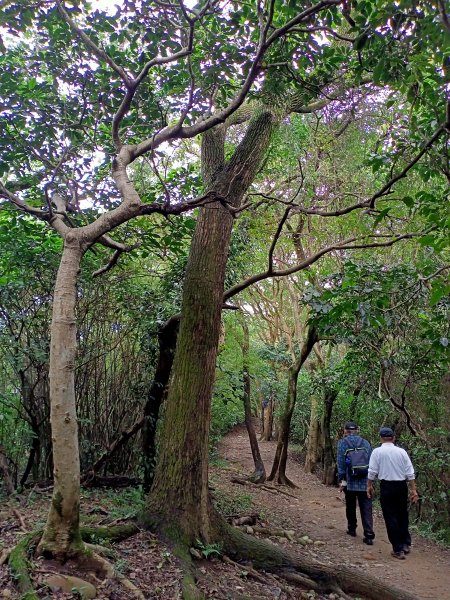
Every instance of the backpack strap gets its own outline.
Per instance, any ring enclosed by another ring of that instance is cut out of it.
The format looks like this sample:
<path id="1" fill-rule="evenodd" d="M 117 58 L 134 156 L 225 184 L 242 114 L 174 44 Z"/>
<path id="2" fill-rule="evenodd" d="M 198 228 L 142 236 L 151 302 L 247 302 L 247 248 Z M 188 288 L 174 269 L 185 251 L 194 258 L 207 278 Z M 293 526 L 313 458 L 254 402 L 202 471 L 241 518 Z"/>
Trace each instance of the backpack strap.
<path id="1" fill-rule="evenodd" d="M 359 447 L 364 447 L 362 443 L 363 442 L 363 438 L 359 436 L 358 439 L 358 440 L 355 446 L 350 443 L 347 436 L 347 439 L 346 437 L 347 448 L 345 452 L 346 452 L 349 450 L 355 450 Z"/>

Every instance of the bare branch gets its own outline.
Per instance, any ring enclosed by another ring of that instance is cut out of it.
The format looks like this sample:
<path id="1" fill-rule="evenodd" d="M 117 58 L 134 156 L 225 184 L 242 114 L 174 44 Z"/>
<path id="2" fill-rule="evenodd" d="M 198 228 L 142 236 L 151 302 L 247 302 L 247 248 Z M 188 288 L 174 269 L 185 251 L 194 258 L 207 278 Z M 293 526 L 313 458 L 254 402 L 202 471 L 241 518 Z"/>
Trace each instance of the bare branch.
<path id="1" fill-rule="evenodd" d="M 108 271 L 114 267 L 117 263 L 119 258 L 123 251 L 121 250 L 116 250 L 111 257 L 107 264 L 102 267 L 96 271 L 91 276 L 96 277 Z"/>
<path id="2" fill-rule="evenodd" d="M 235 285 L 227 290 L 224 295 L 225 301 L 239 293 L 250 286 L 262 280 L 272 277 L 281 277 L 293 274 L 305 269 L 317 261 L 323 256 L 335 250 L 350 250 L 368 248 L 376 248 L 389 247 L 400 241 L 413 238 L 422 235 L 422 233 L 413 233 L 405 234 L 381 243 L 372 242 L 358 244 L 357 241 L 364 238 L 359 237 L 349 238 L 340 243 L 331 245 L 324 248 L 292 267 L 286 269 L 270 272 L 267 270 L 252 276 L 240 283 Z M 373 238 L 385 237 L 385 236 L 374 235 L 368 237 Z"/>
<path id="3" fill-rule="evenodd" d="M 422 149 L 414 158 L 399 174 L 391 178 L 383 187 L 380 191 L 373 195 L 369 201 L 369 206 L 373 208 L 377 199 L 391 192 L 390 189 L 396 182 L 405 177 L 408 172 L 422 157 L 446 129 L 446 124 L 440 126 L 424 145 Z"/>
<path id="4" fill-rule="evenodd" d="M 288 206 L 285 211 L 279 223 L 271 244 L 268 254 L 268 267 L 267 272 L 272 274 L 273 270 L 273 256 L 275 249 L 277 243 L 281 234 L 284 225 L 287 219 L 292 208 Z"/>
<path id="5" fill-rule="evenodd" d="M 34 216 L 40 219 L 45 221 L 49 221 L 50 217 L 49 213 L 40 209 L 33 207 L 25 202 L 18 196 L 10 191 L 0 182 L 0 196 L 8 200 L 23 212 Z"/>
<path id="6" fill-rule="evenodd" d="M 440 268 L 436 271 L 430 275 L 424 278 L 420 278 L 420 281 L 423 282 L 428 281 L 436 277 L 441 273 L 446 270 L 450 269 L 450 264 L 446 264 Z"/>

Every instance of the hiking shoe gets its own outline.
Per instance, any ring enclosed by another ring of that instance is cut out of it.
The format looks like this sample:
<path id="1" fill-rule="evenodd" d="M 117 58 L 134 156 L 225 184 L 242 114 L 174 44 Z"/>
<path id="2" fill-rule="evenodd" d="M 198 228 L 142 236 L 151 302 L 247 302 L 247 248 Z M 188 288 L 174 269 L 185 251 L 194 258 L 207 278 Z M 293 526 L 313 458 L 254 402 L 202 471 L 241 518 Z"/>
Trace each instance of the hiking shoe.
<path id="1" fill-rule="evenodd" d="M 392 551 L 391 554 L 394 558 L 401 560 L 405 560 L 405 553 L 402 551 L 397 551 L 399 552 Z"/>
<path id="2" fill-rule="evenodd" d="M 354 530 L 347 529 L 346 533 L 351 536 L 354 537 L 356 537 L 356 531 Z"/>
<path id="3" fill-rule="evenodd" d="M 409 545 L 404 545 L 403 550 L 404 554 L 406 555 L 410 553 L 411 551 L 411 546 Z"/>
<path id="4" fill-rule="evenodd" d="M 363 538 L 363 543 L 367 545 L 372 546 L 373 544 L 373 539 L 369 538 Z"/>

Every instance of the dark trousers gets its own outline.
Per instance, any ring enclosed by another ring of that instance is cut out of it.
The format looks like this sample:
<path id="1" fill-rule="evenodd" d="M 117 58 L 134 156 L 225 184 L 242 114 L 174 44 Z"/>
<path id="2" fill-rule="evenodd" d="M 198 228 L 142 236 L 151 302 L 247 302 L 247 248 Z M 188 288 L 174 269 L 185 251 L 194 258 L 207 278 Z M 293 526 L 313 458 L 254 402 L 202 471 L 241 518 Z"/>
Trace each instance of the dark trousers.
<path id="1" fill-rule="evenodd" d="M 364 534 L 364 538 L 371 539 L 375 537 L 373 530 L 372 501 L 367 495 L 367 492 L 363 491 L 353 491 L 345 490 L 346 510 L 346 514 L 349 531 L 356 531 L 357 524 L 356 509 L 356 503 L 358 502 Z"/>
<path id="2" fill-rule="evenodd" d="M 411 545 L 411 539 L 408 528 L 409 527 L 408 516 L 408 490 L 406 481 L 392 481 L 382 480 L 380 483 L 380 501 L 389 540 L 395 552 L 403 551 L 405 545 Z"/>

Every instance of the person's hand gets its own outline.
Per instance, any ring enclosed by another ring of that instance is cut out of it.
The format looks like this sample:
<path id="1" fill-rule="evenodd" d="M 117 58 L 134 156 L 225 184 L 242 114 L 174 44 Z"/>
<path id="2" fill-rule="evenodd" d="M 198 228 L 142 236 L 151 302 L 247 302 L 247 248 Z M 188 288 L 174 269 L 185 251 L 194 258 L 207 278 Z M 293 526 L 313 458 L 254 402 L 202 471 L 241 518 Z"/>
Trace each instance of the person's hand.
<path id="1" fill-rule="evenodd" d="M 346 482 L 342 481 L 339 484 L 339 489 L 340 493 L 344 492 L 346 488 Z"/>
<path id="2" fill-rule="evenodd" d="M 367 495 L 369 499 L 372 499 L 373 495 L 373 487 L 369 485 L 368 484 Z"/>
<path id="3" fill-rule="evenodd" d="M 419 498 L 419 496 L 417 490 L 412 490 L 410 493 L 410 499 L 411 503 L 415 504 L 418 502 Z"/>

